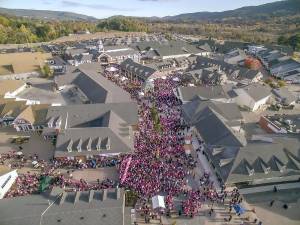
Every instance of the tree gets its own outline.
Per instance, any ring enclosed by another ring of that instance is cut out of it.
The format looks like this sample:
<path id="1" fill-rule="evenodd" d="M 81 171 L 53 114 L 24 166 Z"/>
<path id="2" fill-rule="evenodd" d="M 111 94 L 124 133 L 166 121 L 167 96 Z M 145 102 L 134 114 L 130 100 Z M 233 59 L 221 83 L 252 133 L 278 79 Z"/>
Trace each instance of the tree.
<path id="1" fill-rule="evenodd" d="M 279 87 L 285 87 L 286 86 L 286 82 L 282 80 L 279 80 L 277 84 L 278 84 Z"/>
<path id="2" fill-rule="evenodd" d="M 297 34 L 292 36 L 291 36 L 288 41 L 290 46 L 294 49 L 292 50 L 296 50 L 300 51 L 300 33 Z"/>
<path id="3" fill-rule="evenodd" d="M 52 69 L 50 68 L 48 64 L 45 64 L 41 69 L 41 71 L 44 76 L 49 78 L 53 76 L 53 74 L 54 74 Z"/>

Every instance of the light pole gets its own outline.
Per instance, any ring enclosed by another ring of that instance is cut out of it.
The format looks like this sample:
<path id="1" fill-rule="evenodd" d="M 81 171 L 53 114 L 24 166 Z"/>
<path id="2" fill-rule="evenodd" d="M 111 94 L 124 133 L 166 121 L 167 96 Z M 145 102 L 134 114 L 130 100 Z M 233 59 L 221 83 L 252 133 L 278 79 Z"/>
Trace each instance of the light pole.
<path id="1" fill-rule="evenodd" d="M 42 213 L 40 219 L 40 223 L 38 224 L 42 225 L 42 222 L 43 216 L 47 211 L 59 198 L 62 194 L 62 193 L 58 195 L 57 195 L 56 199 L 50 204 L 49 205 Z M 50 203 L 49 199 L 48 202 L 49 203 Z"/>

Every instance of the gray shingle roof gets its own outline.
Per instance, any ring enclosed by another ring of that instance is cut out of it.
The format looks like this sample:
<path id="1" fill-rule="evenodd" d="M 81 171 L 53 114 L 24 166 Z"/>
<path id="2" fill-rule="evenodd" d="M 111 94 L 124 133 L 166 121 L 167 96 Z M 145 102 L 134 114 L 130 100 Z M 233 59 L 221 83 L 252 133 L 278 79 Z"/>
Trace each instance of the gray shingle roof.
<path id="1" fill-rule="evenodd" d="M 64 75 L 58 76 L 56 79 L 56 83 L 59 87 L 66 85 L 76 85 L 89 99 L 93 103 L 100 103 L 123 102 L 128 102 L 132 101 L 130 94 L 125 91 L 121 88 L 97 72 L 97 67 L 95 67 L 95 64 L 88 64 L 79 66 L 76 70 L 71 70 L 71 72 Z"/>
<path id="2" fill-rule="evenodd" d="M 124 198 L 123 191 L 121 191 L 120 198 L 116 199 L 116 190 L 112 189 L 107 191 L 107 197 L 105 201 L 103 198 L 103 191 L 94 191 L 89 203 L 90 192 L 77 192 L 78 201 L 74 202 L 76 193 L 65 193 L 65 199 L 60 205 L 61 197 L 42 195 L 33 195 L 8 199 L 2 199 L 0 203 L 0 225 L 19 225 L 24 224 L 29 225 L 39 225 L 42 220 L 42 225 L 108 225 L 124 225 L 123 220 L 130 221 L 130 215 L 127 209 L 123 211 L 123 204 Z M 46 211 L 45 211 L 49 206 L 48 200 L 56 202 Z M 45 212 L 43 216 L 41 220 L 41 214 Z"/>
<path id="3" fill-rule="evenodd" d="M 212 108 L 214 110 L 227 120 L 229 121 L 238 120 L 242 120 L 243 118 L 241 113 L 238 107 L 235 103 L 225 103 L 213 101 L 203 101 L 197 97 L 192 101 L 182 106 L 183 114 L 186 121 L 190 121 L 192 123 L 197 121 L 199 116 L 201 116 L 201 111 L 208 107 Z"/>
<path id="4" fill-rule="evenodd" d="M 121 69 L 125 71 L 131 72 L 132 73 L 136 76 L 143 81 L 145 81 L 153 74 L 157 71 L 157 69 L 147 66 L 135 62 L 131 59 L 126 59 L 125 61 L 120 64 Z"/>
<path id="5" fill-rule="evenodd" d="M 195 125 L 196 128 L 199 133 L 206 144 L 214 146 L 242 146 L 246 145 L 246 141 L 245 137 L 241 134 L 235 131 L 226 124 L 226 120 L 225 120 L 216 112 L 212 109 L 208 107 L 204 109 L 201 113 L 202 115 L 199 119 Z"/>
<path id="6" fill-rule="evenodd" d="M 133 148 L 133 135 L 131 126 L 138 124 L 138 111 L 136 103 L 129 103 L 94 104 L 82 105 L 74 105 L 58 107 L 52 107 L 48 109 L 47 120 L 54 122 L 61 118 L 61 131 L 57 138 L 55 157 L 85 155 L 112 154 L 125 153 L 131 151 Z M 68 152 L 68 147 L 73 151 Z M 78 151 L 78 146 L 80 146 L 80 151 Z M 91 148 L 87 148 L 89 144 Z M 107 149 L 107 145 L 109 145 L 109 149 Z M 99 148 L 96 147 L 99 143 Z"/>
<path id="7" fill-rule="evenodd" d="M 258 179 L 265 179 L 266 184 L 272 180 L 283 182 L 290 179 L 298 180 L 300 177 L 300 142 L 299 137 L 293 136 L 271 136 L 273 143 L 269 143 L 260 141 L 255 141 L 249 142 L 247 146 L 240 149 L 233 163 L 230 174 L 228 178 L 229 183 L 243 182 L 252 181 Z M 252 170 L 253 173 L 248 174 Z"/>
<path id="8" fill-rule="evenodd" d="M 188 54 L 197 54 L 203 51 L 195 46 L 182 41 L 168 41 L 163 43 L 159 42 L 146 42 L 138 43 L 136 46 L 139 51 L 148 51 L 151 49 L 155 50 L 157 53 L 157 55 L 162 57 L 165 56 L 179 55 Z"/>
<path id="9" fill-rule="evenodd" d="M 286 88 L 280 88 L 276 89 L 273 89 L 272 92 L 276 97 L 280 99 L 281 103 L 285 105 L 289 105 L 297 100 L 297 97 L 291 92 Z"/>
<path id="10" fill-rule="evenodd" d="M 243 88 L 246 92 L 250 96 L 256 101 L 258 101 L 267 97 L 271 95 L 271 90 L 267 86 L 259 84 L 260 83 L 253 83 L 244 87 Z"/>
<path id="11" fill-rule="evenodd" d="M 217 103 L 209 101 L 203 101 L 196 99 L 189 103 L 182 106 L 183 116 L 186 123 L 191 126 L 195 126 L 195 127 L 206 144 L 214 146 L 246 146 L 246 141 L 245 137 L 241 134 L 233 130 L 230 126 L 235 122 L 239 125 L 242 117 L 236 105 L 228 103 Z"/>
<path id="12" fill-rule="evenodd" d="M 219 85 L 217 86 L 209 86 L 189 87 L 179 87 L 177 90 L 177 91 L 180 95 L 183 98 L 180 100 L 185 101 L 191 101 L 195 96 L 199 96 L 202 99 L 210 99 L 208 100 L 215 99 L 225 99 L 229 98 L 226 88 L 223 86 Z"/>

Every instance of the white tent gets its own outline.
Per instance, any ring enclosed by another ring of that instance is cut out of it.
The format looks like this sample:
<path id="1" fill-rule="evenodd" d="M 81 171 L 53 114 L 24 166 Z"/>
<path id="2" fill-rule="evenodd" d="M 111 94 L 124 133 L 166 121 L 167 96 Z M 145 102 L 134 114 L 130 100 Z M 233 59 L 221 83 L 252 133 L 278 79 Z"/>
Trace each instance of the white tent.
<path id="1" fill-rule="evenodd" d="M 114 67 L 109 67 L 105 69 L 107 70 L 106 71 L 110 72 L 114 72 L 118 71 L 118 69 Z"/>
<path id="2" fill-rule="evenodd" d="M 121 77 L 121 81 L 123 81 L 127 80 L 129 79 L 123 76 Z"/>
<path id="3" fill-rule="evenodd" d="M 153 209 L 162 208 L 167 208 L 165 207 L 164 196 L 157 195 L 157 196 L 152 197 L 152 205 Z"/>

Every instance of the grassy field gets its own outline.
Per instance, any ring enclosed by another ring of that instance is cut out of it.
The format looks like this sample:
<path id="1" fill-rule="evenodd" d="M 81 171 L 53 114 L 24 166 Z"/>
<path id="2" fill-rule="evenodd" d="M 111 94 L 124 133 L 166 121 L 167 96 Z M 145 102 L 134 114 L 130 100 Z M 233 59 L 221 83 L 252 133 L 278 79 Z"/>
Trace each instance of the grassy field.
<path id="1" fill-rule="evenodd" d="M 41 67 L 45 65 L 45 61 L 52 58 L 51 54 L 46 53 L 34 52 L 36 53 L 27 52 L 25 53 L 16 53 L 0 54 L 0 75 L 13 74 L 13 73 L 17 74 L 30 72 L 39 71 Z"/>

